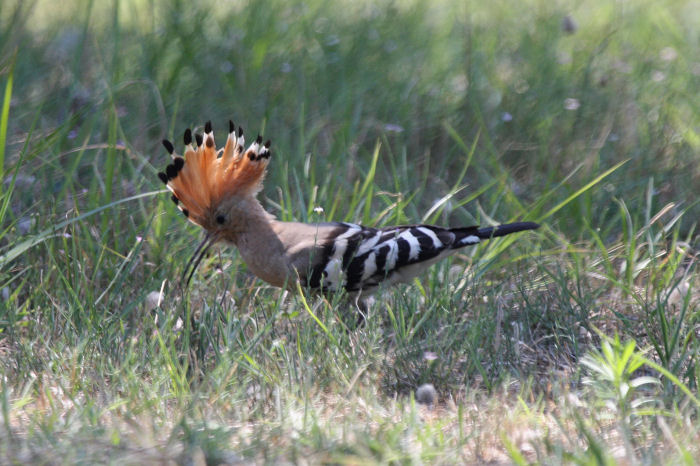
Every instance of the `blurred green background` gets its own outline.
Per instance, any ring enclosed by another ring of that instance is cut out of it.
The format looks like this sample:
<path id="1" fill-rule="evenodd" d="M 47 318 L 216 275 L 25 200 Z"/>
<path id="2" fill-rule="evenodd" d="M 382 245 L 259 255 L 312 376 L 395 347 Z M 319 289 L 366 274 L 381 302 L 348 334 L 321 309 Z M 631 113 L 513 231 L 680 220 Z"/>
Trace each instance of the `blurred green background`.
<path id="1" fill-rule="evenodd" d="M 575 239 L 585 230 L 584 220 L 601 227 L 616 208 L 613 199 L 624 199 L 631 211 L 642 211 L 649 179 L 654 178 L 654 200 L 660 207 L 671 201 L 699 212 L 693 198 L 700 190 L 698 115 L 698 12 L 687 2 L 582 3 L 575 7 L 549 3 L 409 2 L 234 2 L 191 5 L 185 2 L 80 2 L 6 2 L 2 9 L 2 63 L 5 77 L 15 67 L 5 166 L 11 169 L 31 127 L 36 141 L 23 169 L 41 178 L 42 191 L 55 200 L 53 209 L 41 202 L 40 213 L 62 214 L 67 194 L 89 189 L 86 197 L 112 199 L 158 186 L 154 173 L 168 161 L 158 142 L 165 136 L 180 141 L 183 128 L 210 120 L 223 131 L 229 117 L 252 133 L 259 131 L 272 138 L 277 155 L 265 193 L 274 198 L 275 187 L 297 182 L 288 189 L 295 202 L 305 207 L 313 186 L 320 186 L 316 202 L 324 206 L 352 191 L 353 183 L 367 171 L 376 141 L 386 141 L 379 163 L 377 185 L 388 192 L 419 193 L 413 218 L 452 187 L 466 159 L 452 132 L 468 145 L 479 138 L 466 189 L 473 192 L 495 178 L 508 176 L 509 188 L 526 204 L 566 180 L 558 197 L 623 159 L 630 161 L 588 197 L 569 205 L 552 223 Z M 115 144 L 121 148 L 86 149 L 80 157 L 67 153 L 91 144 Z M 296 210 L 291 214 L 302 218 L 308 209 Z"/>

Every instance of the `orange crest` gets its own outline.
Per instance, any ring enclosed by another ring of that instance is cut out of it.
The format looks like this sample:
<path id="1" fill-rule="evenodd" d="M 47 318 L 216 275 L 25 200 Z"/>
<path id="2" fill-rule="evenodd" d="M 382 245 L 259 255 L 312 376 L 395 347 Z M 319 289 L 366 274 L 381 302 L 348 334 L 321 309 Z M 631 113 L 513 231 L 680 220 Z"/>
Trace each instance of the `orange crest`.
<path id="1" fill-rule="evenodd" d="M 263 145 L 261 135 L 244 152 L 244 141 L 243 130 L 239 127 L 237 136 L 233 122 L 229 121 L 229 132 L 225 147 L 216 150 L 211 122 L 206 123 L 204 136 L 196 135 L 196 150 L 192 144 L 192 131 L 188 128 L 184 135 L 185 151 L 184 158 L 176 154 L 172 142 L 163 139 L 163 145 L 173 158 L 173 163 L 167 166 L 166 171 L 158 173 L 159 177 L 173 193 L 173 200 L 188 218 L 196 224 L 202 225 L 207 211 L 215 208 L 224 201 L 234 196 L 255 196 L 262 187 L 262 183 L 270 157 L 270 140 Z"/>

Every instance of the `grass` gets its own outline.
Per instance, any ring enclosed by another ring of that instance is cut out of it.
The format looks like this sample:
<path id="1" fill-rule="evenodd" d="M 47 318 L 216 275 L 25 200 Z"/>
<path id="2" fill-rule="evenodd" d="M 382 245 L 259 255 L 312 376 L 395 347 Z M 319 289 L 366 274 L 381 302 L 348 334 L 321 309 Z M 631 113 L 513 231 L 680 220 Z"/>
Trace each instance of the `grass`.
<path id="1" fill-rule="evenodd" d="M 559 2 L 252 2 L 112 1 L 68 0 L 59 4 L 40 0 L 0 4 L 0 340 L 0 453 L 3 463 L 342 463 L 543 463 L 610 464 L 693 463 L 698 456 L 700 286 L 697 269 L 700 174 L 698 13 L 690 2 L 613 3 L 591 0 L 571 7 Z M 262 199 L 267 209 L 281 219 L 358 221 L 372 226 L 425 221 L 452 226 L 524 219 L 543 223 L 541 230 L 492 241 L 437 265 L 413 284 L 378 295 L 364 326 L 357 328 L 341 296 L 325 298 L 270 288 L 250 275 L 234 250 L 222 248 L 206 258 L 185 294 L 177 281 L 201 233 L 177 214 L 155 175 L 168 161 L 159 141 L 165 137 L 179 141 L 183 129 L 211 119 L 218 136 L 228 119 L 273 139 L 273 159 Z M 439 401 L 430 407 L 415 402 L 415 390 L 426 382 L 436 386 Z"/>

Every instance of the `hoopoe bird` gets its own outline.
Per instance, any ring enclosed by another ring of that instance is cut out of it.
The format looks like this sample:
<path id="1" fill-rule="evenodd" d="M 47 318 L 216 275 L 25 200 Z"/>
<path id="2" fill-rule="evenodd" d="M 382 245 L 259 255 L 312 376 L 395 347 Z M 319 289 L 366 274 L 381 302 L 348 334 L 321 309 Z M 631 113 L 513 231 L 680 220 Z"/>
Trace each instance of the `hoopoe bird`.
<path id="1" fill-rule="evenodd" d="M 157 175 L 172 193 L 172 200 L 190 221 L 202 227 L 207 233 L 184 270 L 188 283 L 206 252 L 214 243 L 223 242 L 234 245 L 252 273 L 271 285 L 291 289 L 299 284 L 325 293 L 343 289 L 352 295 L 373 293 L 379 286 L 409 281 L 433 264 L 465 247 L 496 237 L 538 228 L 538 223 L 520 222 L 482 228 L 474 226 L 450 228 L 427 225 L 413 225 L 373 228 L 345 222 L 307 223 L 278 221 L 264 209 L 256 197 L 260 190 L 271 155 L 269 140 L 263 144 L 261 135 L 245 149 L 244 130 L 229 120 L 229 134 L 224 148 L 216 149 L 211 122 L 205 124 L 204 135 L 196 134 L 193 147 L 192 131 L 188 129 L 184 132 L 185 157 L 176 154 L 172 142 L 163 139 L 163 145 L 172 157 L 172 163 Z"/>

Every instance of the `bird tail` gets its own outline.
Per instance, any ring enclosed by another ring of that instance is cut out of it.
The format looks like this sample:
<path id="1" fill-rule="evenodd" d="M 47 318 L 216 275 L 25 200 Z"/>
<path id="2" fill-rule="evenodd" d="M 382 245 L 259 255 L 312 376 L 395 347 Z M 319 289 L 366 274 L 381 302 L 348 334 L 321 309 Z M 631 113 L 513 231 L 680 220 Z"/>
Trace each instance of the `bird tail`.
<path id="1" fill-rule="evenodd" d="M 454 228 L 449 231 L 456 235 L 452 248 L 460 248 L 465 246 L 472 245 L 491 238 L 499 237 L 522 231 L 537 229 L 540 225 L 533 222 L 517 222 L 490 227 L 483 227 L 485 228 L 474 227 Z"/>
<path id="2" fill-rule="evenodd" d="M 539 224 L 532 222 L 516 222 L 514 223 L 504 224 L 492 227 L 478 228 L 477 232 L 477 236 L 482 239 L 487 239 L 495 237 L 499 237 L 518 232 L 523 231 L 536 229 L 540 227 Z"/>

